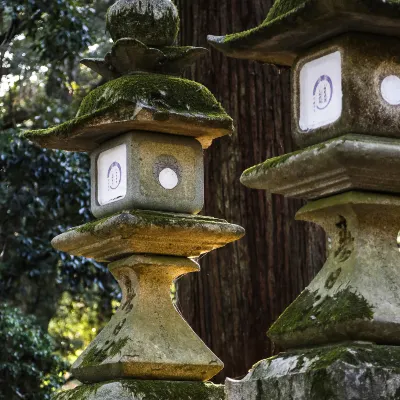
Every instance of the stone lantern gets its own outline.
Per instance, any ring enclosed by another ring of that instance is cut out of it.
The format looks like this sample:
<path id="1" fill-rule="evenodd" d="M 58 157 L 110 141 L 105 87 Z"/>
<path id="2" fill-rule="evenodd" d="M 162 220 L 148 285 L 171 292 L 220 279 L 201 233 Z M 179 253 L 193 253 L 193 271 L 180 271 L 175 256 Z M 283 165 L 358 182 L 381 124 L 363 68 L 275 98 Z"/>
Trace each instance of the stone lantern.
<path id="1" fill-rule="evenodd" d="M 228 400 L 323 400 L 391 400 L 400 399 L 400 261 L 396 241 L 400 221 L 400 2 L 375 0 L 277 0 L 265 20 L 260 26 L 249 31 L 222 37 L 209 36 L 210 43 L 229 56 L 250 59 L 292 67 L 292 131 L 299 151 L 271 159 L 244 172 L 241 181 L 246 186 L 292 197 L 307 199 L 309 203 L 298 212 L 297 219 L 318 223 L 328 234 L 328 255 L 326 264 L 314 280 L 269 329 L 268 336 L 286 352 L 257 364 L 242 381 L 227 380 Z"/>
<path id="2" fill-rule="evenodd" d="M 173 280 L 188 273 L 200 271 L 195 258 L 241 238 L 245 230 L 222 220 L 196 215 L 203 208 L 203 151 L 214 139 L 232 133 L 232 121 L 211 93 L 202 85 L 179 77 L 181 71 L 206 52 L 204 48 L 180 47 L 174 45 L 178 31 L 179 19 L 176 7 L 170 0 L 119 0 L 107 12 L 107 27 L 114 41 L 111 51 L 102 59 L 86 59 L 81 62 L 102 75 L 108 82 L 86 95 L 75 119 L 53 128 L 25 133 L 25 137 L 43 147 L 90 153 L 92 190 L 91 209 L 97 220 L 61 234 L 52 241 L 54 248 L 78 256 L 83 256 L 107 263 L 122 289 L 122 304 L 109 323 L 76 361 L 72 368 L 73 375 L 85 384 L 76 389 L 55 395 L 57 400 L 166 399 L 219 400 L 223 398 L 223 387 L 205 383 L 223 368 L 222 362 L 207 347 L 182 318 L 171 301 L 170 287 Z"/>

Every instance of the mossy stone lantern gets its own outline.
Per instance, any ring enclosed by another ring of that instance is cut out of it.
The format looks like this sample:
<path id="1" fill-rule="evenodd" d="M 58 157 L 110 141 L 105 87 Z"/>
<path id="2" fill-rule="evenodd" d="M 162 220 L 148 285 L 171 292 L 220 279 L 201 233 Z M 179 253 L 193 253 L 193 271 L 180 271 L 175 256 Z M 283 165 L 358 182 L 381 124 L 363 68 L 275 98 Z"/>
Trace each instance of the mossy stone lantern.
<path id="1" fill-rule="evenodd" d="M 243 237 L 243 228 L 218 219 L 195 215 L 203 208 L 203 151 L 214 139 L 232 132 L 232 120 L 210 92 L 202 85 L 179 77 L 181 71 L 207 52 L 201 48 L 175 46 L 179 20 L 176 6 L 169 0 L 118 0 L 107 12 L 107 26 L 115 42 L 110 52 L 102 59 L 84 59 L 82 63 L 102 75 L 108 82 L 86 95 L 75 119 L 53 128 L 25 133 L 25 137 L 43 147 L 91 153 L 92 213 L 99 219 L 61 234 L 51 242 L 56 249 L 109 264 L 110 270 L 122 288 L 122 304 L 109 323 L 76 361 L 72 369 L 74 376 L 85 384 L 76 389 L 55 395 L 58 400 L 88 400 L 160 398 L 164 399 L 223 400 L 223 387 L 205 383 L 223 368 L 222 363 L 184 321 L 172 303 L 170 295 L 170 283 L 179 276 L 200 270 L 195 258 Z"/>
<path id="2" fill-rule="evenodd" d="M 229 56 L 250 59 L 292 67 L 292 131 L 299 150 L 271 159 L 244 172 L 240 181 L 246 186 L 311 201 L 297 213 L 297 219 L 314 222 L 322 226 L 328 234 L 328 254 L 326 263 L 318 275 L 297 299 L 290 305 L 269 330 L 268 335 L 275 343 L 288 350 L 276 357 L 258 363 L 242 381 L 227 380 L 227 396 L 229 400 L 256 400 L 308 399 L 353 400 L 399 399 L 400 389 L 400 298 L 400 257 L 395 241 L 400 227 L 400 49 L 400 1 L 364 0 L 277 0 L 265 20 L 260 26 L 245 32 L 219 37 L 209 36 L 210 43 Z"/>

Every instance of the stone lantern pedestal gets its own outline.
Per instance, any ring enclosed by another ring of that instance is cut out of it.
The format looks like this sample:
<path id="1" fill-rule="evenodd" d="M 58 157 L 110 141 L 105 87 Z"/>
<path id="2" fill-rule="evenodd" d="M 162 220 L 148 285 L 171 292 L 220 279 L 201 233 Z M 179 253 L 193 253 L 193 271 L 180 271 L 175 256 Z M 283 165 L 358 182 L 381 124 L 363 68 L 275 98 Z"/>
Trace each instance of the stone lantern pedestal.
<path id="1" fill-rule="evenodd" d="M 174 46 L 179 24 L 177 9 L 171 0 L 117 0 L 107 13 L 107 27 L 115 43 L 104 59 L 84 59 L 82 63 L 102 75 L 107 82 L 87 95 L 74 119 L 54 128 L 26 133 L 25 137 L 46 148 L 91 152 L 91 211 L 98 220 L 62 233 L 52 241 L 53 247 L 72 255 L 88 257 L 107 264 L 122 289 L 122 303 L 115 315 L 73 365 L 72 374 L 84 384 L 73 390 L 56 394 L 54 400 L 157 400 L 223 400 L 225 388 L 206 382 L 222 370 L 224 364 L 203 342 L 183 319 L 171 299 L 170 290 L 173 281 L 184 274 L 200 271 L 196 258 L 241 238 L 244 234 L 243 228 L 218 219 L 198 215 L 204 204 L 203 150 L 210 146 L 214 139 L 232 133 L 232 120 L 211 93 L 202 85 L 179 77 L 181 71 L 205 53 L 206 49 Z"/>
<path id="2" fill-rule="evenodd" d="M 287 351 L 255 365 L 242 381 L 226 380 L 227 400 L 395 400 L 400 398 L 400 256 L 397 245 L 397 238 L 400 227 L 399 153 L 400 149 L 400 60 L 396 53 L 400 35 L 398 24 L 400 17 L 400 3 L 363 0 L 337 1 L 277 0 L 263 25 L 247 32 L 221 37 L 209 37 L 210 43 L 232 57 L 251 58 L 276 64 L 292 66 L 292 129 L 299 151 L 271 159 L 244 172 L 240 181 L 246 186 L 288 196 L 308 199 L 309 203 L 297 213 L 296 219 L 317 223 L 324 228 L 328 236 L 328 254 L 326 263 L 315 279 L 283 313 L 269 330 L 268 337 Z"/>

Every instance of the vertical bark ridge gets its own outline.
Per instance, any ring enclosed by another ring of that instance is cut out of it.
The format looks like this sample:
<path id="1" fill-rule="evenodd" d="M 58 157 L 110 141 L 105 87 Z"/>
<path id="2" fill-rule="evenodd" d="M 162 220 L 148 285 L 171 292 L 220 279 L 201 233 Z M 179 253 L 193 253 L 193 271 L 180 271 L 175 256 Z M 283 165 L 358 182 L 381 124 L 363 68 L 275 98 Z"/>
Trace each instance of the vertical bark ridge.
<path id="1" fill-rule="evenodd" d="M 202 273 L 184 277 L 179 283 L 179 305 L 186 319 L 207 344 L 225 363 L 225 370 L 216 379 L 219 383 L 226 377 L 241 377 L 257 361 L 278 351 L 266 337 L 268 328 L 309 282 L 320 268 L 325 258 L 325 242 L 322 230 L 310 224 L 294 221 L 294 215 L 303 203 L 298 200 L 286 199 L 259 191 L 248 189 L 241 185 L 239 179 L 244 170 L 267 159 L 294 150 L 290 129 L 290 71 L 286 69 L 244 60 L 231 59 L 212 49 L 209 56 L 201 60 L 187 73 L 187 77 L 202 83 L 210 89 L 235 120 L 236 131 L 232 136 L 219 139 L 205 152 L 205 203 L 204 214 L 226 219 L 246 227 L 247 235 L 241 241 L 203 257 L 201 261 Z M 272 4 L 270 0 L 176 0 L 181 16 L 181 44 L 207 47 L 206 34 L 226 34 L 251 28 L 262 22 Z"/>

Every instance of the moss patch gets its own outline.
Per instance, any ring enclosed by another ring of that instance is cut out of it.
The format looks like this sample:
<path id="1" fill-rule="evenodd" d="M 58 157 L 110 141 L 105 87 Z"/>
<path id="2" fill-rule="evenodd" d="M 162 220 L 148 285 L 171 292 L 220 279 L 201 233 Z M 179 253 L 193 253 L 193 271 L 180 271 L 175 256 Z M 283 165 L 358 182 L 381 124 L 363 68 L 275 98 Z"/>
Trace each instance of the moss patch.
<path id="1" fill-rule="evenodd" d="M 85 385 L 80 386 L 74 390 L 70 390 L 57 393 L 52 399 L 53 400 L 86 400 L 91 397 L 89 396 L 95 395 L 98 391 L 104 384 L 100 383 L 99 384 Z"/>
<path id="2" fill-rule="evenodd" d="M 223 42 L 228 44 L 247 37 L 252 35 L 253 33 L 257 33 L 260 29 L 265 27 L 278 20 L 286 19 L 290 14 L 295 13 L 300 9 L 306 5 L 310 0 L 276 0 L 263 23 L 259 26 L 255 28 L 246 31 L 228 35 L 224 37 Z"/>
<path id="3" fill-rule="evenodd" d="M 139 75 L 125 76 L 109 82 L 89 93 L 84 99 L 78 112 L 77 117 L 85 115 L 90 115 L 98 110 L 110 107 L 121 101 L 144 104 L 150 106 L 166 111 L 171 110 L 199 114 L 215 115 L 226 114 L 222 107 L 208 89 L 196 82 L 176 77 L 157 74 L 137 74 Z"/>
<path id="4" fill-rule="evenodd" d="M 337 142 L 338 145 L 343 143 L 347 140 L 352 140 L 348 138 L 344 137 L 342 138 L 335 138 L 325 142 L 315 145 L 309 147 L 305 149 L 301 149 L 287 154 L 269 159 L 262 163 L 254 166 L 244 171 L 242 177 L 245 178 L 249 178 L 254 175 L 258 174 L 262 175 L 265 171 L 273 169 L 287 162 L 297 156 L 301 154 L 305 154 L 309 153 L 314 150 L 321 151 L 328 147 L 332 143 Z"/>
<path id="5" fill-rule="evenodd" d="M 95 345 L 85 354 L 81 364 L 78 368 L 94 366 L 101 364 L 108 358 L 111 358 L 119 354 L 129 341 L 128 337 L 125 338 L 113 340 L 108 343 L 103 347 L 99 349 Z"/>
<path id="6" fill-rule="evenodd" d="M 290 351 L 286 353 L 282 353 L 264 361 L 270 366 L 274 360 L 281 359 L 285 360 L 293 357 L 297 357 L 297 362 L 296 366 L 292 372 L 303 372 L 305 368 L 307 371 L 314 370 L 325 369 L 339 361 L 344 362 L 355 367 L 365 367 L 366 364 L 375 367 L 400 369 L 400 346 L 387 346 L 383 345 L 367 344 L 350 342 L 344 343 Z M 262 365 L 263 361 L 254 366 L 256 368 Z"/>
<path id="7" fill-rule="evenodd" d="M 125 389 L 131 392 L 145 394 L 147 400 L 172 399 L 204 400 L 206 399 L 215 400 L 224 399 L 224 390 L 223 386 L 219 386 L 208 383 L 194 383 L 172 382 L 165 382 L 161 383 L 152 381 L 130 381 L 126 380 L 121 383 Z"/>
<path id="8" fill-rule="evenodd" d="M 107 386 L 107 392 L 111 392 L 116 399 L 121 397 L 126 398 L 130 396 L 137 399 L 141 398 L 147 400 L 206 400 L 224 400 L 224 387 L 220 385 L 215 385 L 210 383 L 196 382 L 173 382 L 169 381 L 135 380 L 127 380 L 88 385 L 84 385 L 72 390 L 60 393 L 55 396 L 54 400 L 82 400 L 95 399 L 96 394 L 101 395 L 101 388 Z"/>
<path id="9" fill-rule="evenodd" d="M 37 137 L 48 136 L 62 136 L 67 139 L 71 132 L 89 124 L 108 123 L 100 120 L 103 116 L 107 116 L 107 120 L 122 121 L 126 119 L 134 120 L 136 107 L 149 107 L 159 114 L 161 119 L 168 119 L 170 113 L 188 118 L 193 117 L 201 123 L 205 121 L 215 121 L 221 123 L 233 123 L 231 119 L 221 105 L 207 88 L 196 82 L 176 77 L 159 74 L 139 74 L 124 76 L 106 83 L 88 94 L 84 99 L 78 112 L 76 118 L 58 126 L 47 129 L 23 132 L 21 136 L 33 140 Z"/>
<path id="10" fill-rule="evenodd" d="M 365 397 L 365 391 L 357 390 L 365 385 L 371 386 L 371 381 L 380 384 L 386 381 L 384 377 L 390 377 L 398 375 L 400 370 L 400 346 L 383 346 L 364 343 L 349 342 L 334 345 L 294 350 L 271 358 L 258 363 L 251 372 L 251 380 L 258 380 L 263 381 L 263 385 L 259 387 L 258 398 L 280 400 L 286 398 L 282 393 L 292 393 L 294 398 L 305 398 L 309 400 L 339 400 L 353 398 L 349 393 L 362 393 Z M 382 397 L 377 394 L 376 399 L 389 399 L 389 397 Z M 390 396 L 392 400 L 399 398 Z M 304 386 L 298 384 L 304 381 Z M 344 377 L 343 381 L 337 377 Z M 358 399 L 364 398 L 361 394 Z M 298 374 L 302 376 L 299 380 Z M 387 392 L 382 390 L 382 394 Z"/>
<path id="11" fill-rule="evenodd" d="M 308 329 L 314 329 L 329 330 L 331 326 L 345 323 L 350 321 L 359 320 L 373 320 L 373 308 L 369 304 L 364 297 L 350 290 L 352 288 L 347 288 L 331 296 L 327 296 L 320 298 L 317 291 L 312 293 L 307 289 L 292 303 L 272 326 L 268 333 L 271 338 L 294 333 L 292 332 L 304 331 Z"/>
<path id="12" fill-rule="evenodd" d="M 170 213 L 166 213 L 154 211 L 140 210 L 132 210 L 130 211 L 126 211 L 120 212 L 108 217 L 90 222 L 77 228 L 70 229 L 79 233 L 89 233 L 94 234 L 97 226 L 101 225 L 112 218 L 120 216 L 122 217 L 126 214 L 137 217 L 142 220 L 141 224 L 152 224 L 162 226 L 172 226 L 174 225 L 185 226 L 201 224 L 216 224 L 214 225 L 228 224 L 227 221 L 209 217 L 205 217 L 194 215 L 185 215 Z"/>
<path id="13" fill-rule="evenodd" d="M 300 8 L 304 6 L 304 5 L 311 0 L 276 0 L 269 12 L 263 24 L 265 25 L 276 19 L 280 18 L 285 17 L 290 13 L 295 12 Z"/>

